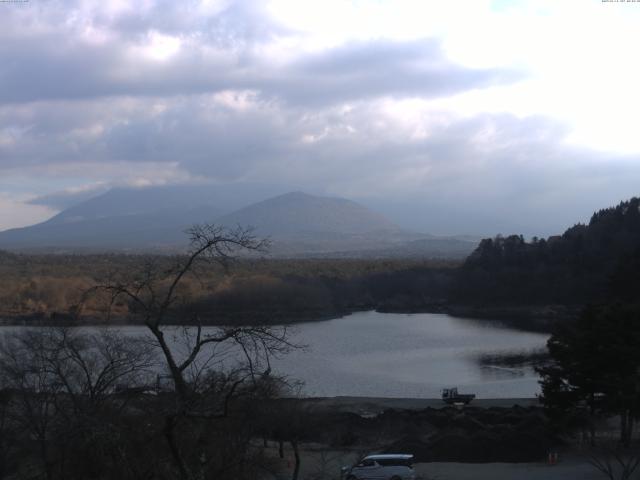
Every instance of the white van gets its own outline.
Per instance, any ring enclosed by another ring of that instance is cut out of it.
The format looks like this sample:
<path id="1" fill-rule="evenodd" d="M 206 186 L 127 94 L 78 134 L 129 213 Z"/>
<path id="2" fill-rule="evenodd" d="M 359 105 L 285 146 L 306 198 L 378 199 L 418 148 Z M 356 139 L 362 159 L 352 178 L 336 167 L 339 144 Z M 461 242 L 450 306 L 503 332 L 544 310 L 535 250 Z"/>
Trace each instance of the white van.
<path id="1" fill-rule="evenodd" d="M 378 454 L 364 457 L 362 460 L 352 467 L 342 467 L 342 478 L 349 480 L 415 480 L 416 476 L 412 464 L 413 454 Z"/>

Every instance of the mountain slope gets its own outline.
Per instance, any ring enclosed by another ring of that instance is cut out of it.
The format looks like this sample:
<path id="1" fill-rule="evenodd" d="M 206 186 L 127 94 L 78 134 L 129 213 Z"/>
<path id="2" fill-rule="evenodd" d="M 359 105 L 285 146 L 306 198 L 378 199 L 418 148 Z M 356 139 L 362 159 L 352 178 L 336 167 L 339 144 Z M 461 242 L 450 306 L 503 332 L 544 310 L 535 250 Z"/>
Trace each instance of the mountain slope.
<path id="1" fill-rule="evenodd" d="M 179 245 L 184 245 L 186 238 L 184 231 L 192 225 L 206 221 L 212 221 L 220 214 L 210 207 L 200 207 L 186 210 L 176 209 L 126 215 L 76 217 L 55 217 L 47 222 L 27 227 L 0 232 L 0 244 L 2 248 L 15 249 L 94 250 L 116 250 L 173 249 Z"/>
<path id="2" fill-rule="evenodd" d="M 457 257 L 473 248 L 473 244 L 403 230 L 387 218 L 355 202 L 340 198 L 320 197 L 298 192 L 288 193 L 247 205 L 230 213 L 221 210 L 220 206 L 230 207 L 239 203 L 239 197 L 207 187 L 158 187 L 146 189 L 116 189 L 71 207 L 45 222 L 28 227 L 0 232 L 0 248 L 19 250 L 70 251 L 179 251 L 187 246 L 186 229 L 196 223 L 214 223 L 231 227 L 254 227 L 256 235 L 270 238 L 272 242 L 270 254 L 274 256 L 303 256 L 310 255 L 359 257 L 361 252 L 370 252 L 375 256 L 448 256 Z"/>
<path id="3" fill-rule="evenodd" d="M 224 212 L 219 206 L 222 195 L 210 186 L 162 186 L 147 188 L 116 188 L 66 209 L 45 222 L 27 227 L 0 232 L 0 247 L 12 249 L 97 250 L 158 249 L 170 249 L 185 242 L 184 230 L 195 223 L 212 222 Z"/>
<path id="4" fill-rule="evenodd" d="M 216 215 L 230 211 L 238 206 L 221 205 L 230 202 L 225 202 L 222 195 L 214 188 L 210 186 L 159 186 L 146 188 L 115 188 L 63 211 L 45 223 L 50 224 L 65 224 L 111 217 L 126 217 L 137 215 L 156 214 L 160 212 L 182 212 L 191 210 L 197 207 L 209 206 L 216 209 Z"/>
<path id="5" fill-rule="evenodd" d="M 376 232 L 397 232 L 401 229 L 385 217 L 355 202 L 340 198 L 320 197 L 298 192 L 292 192 L 262 201 L 248 206 L 218 219 L 220 223 L 230 226 L 239 225 L 249 225 L 255 228 L 257 235 L 273 235 L 281 238 L 320 234 L 329 235 L 352 235 Z"/>

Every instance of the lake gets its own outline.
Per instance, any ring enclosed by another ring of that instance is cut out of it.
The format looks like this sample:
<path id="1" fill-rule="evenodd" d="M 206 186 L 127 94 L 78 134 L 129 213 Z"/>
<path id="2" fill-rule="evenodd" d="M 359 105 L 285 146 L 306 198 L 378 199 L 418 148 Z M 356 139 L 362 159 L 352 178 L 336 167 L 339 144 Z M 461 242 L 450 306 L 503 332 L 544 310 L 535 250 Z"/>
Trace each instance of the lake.
<path id="1" fill-rule="evenodd" d="M 496 322 L 458 318 L 443 314 L 395 314 L 370 311 L 356 313 L 331 320 L 297 324 L 291 327 L 292 342 L 309 346 L 303 350 L 296 350 L 285 356 L 272 361 L 274 371 L 304 382 L 303 394 L 310 396 L 362 396 L 430 398 L 439 397 L 441 388 L 456 386 L 464 393 L 474 393 L 480 398 L 532 397 L 539 392 L 538 377 L 531 366 L 509 368 L 498 365 L 483 365 L 477 359 L 484 354 L 496 355 L 531 352 L 544 348 L 549 335 L 509 329 Z M 142 325 L 117 328 L 130 335 L 148 334 Z M 0 331 L 10 332 L 24 327 L 2 327 Z"/>
<path id="2" fill-rule="evenodd" d="M 294 330 L 294 341 L 309 345 L 308 351 L 296 351 L 274 362 L 275 369 L 305 382 L 304 394 L 311 396 L 332 396 L 343 395 L 428 398 L 439 397 L 441 388 L 456 386 L 463 392 L 475 393 L 479 398 L 533 397 L 540 391 L 537 374 L 530 366 L 515 368 L 479 365 L 478 357 L 487 354 L 503 354 L 531 352 L 545 347 L 549 335 L 509 329 L 495 322 L 457 318 L 444 314 L 392 314 L 369 311 L 357 313 L 328 321 L 298 324 Z"/>

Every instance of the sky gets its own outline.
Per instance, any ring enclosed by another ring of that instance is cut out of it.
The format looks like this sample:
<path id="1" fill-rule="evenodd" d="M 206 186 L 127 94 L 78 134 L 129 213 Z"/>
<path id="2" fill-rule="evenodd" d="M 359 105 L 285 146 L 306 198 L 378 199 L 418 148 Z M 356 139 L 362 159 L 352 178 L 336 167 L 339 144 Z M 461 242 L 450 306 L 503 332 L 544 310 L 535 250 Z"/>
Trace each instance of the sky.
<path id="1" fill-rule="evenodd" d="M 274 185 L 315 194 L 346 197 L 373 207 L 406 227 L 437 234 L 553 234 L 589 217 L 592 212 L 640 193 L 640 65 L 636 60 L 640 36 L 640 2 L 610 2 L 598 0 L 472 0 L 468 1 L 374 0 L 139 1 L 31 0 L 0 3 L 0 230 L 43 221 L 67 206 L 116 186 L 140 187 L 177 184 Z"/>

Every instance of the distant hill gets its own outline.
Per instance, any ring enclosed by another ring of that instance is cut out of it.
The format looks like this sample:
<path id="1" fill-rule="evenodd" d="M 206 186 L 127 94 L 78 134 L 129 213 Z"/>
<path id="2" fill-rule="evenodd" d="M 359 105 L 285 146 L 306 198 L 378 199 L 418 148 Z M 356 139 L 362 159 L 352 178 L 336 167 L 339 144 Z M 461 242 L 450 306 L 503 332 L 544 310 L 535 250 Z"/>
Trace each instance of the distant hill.
<path id="1" fill-rule="evenodd" d="M 482 240 L 477 248 L 469 257 L 459 272 L 453 297 L 457 302 L 480 304 L 582 304 L 618 296 L 625 290 L 637 292 L 639 275 L 636 269 L 630 269 L 628 265 L 637 265 L 640 254 L 640 198 L 633 198 L 614 207 L 604 209 L 594 213 L 587 225 L 578 224 L 568 229 L 562 235 L 526 242 L 522 236 L 515 235 Z"/>
<path id="2" fill-rule="evenodd" d="M 124 216 L 153 214 L 167 212 L 185 212 L 200 209 L 203 213 L 208 207 L 215 216 L 228 213 L 277 193 L 272 187 L 266 187 L 259 184 L 243 184 L 242 186 L 224 185 L 179 185 L 157 186 L 141 188 L 115 188 L 66 209 L 46 223 L 68 223 L 85 220 Z M 211 214 L 207 214 L 198 221 L 212 221 Z M 185 220 L 192 221 L 190 217 Z"/>
<path id="3" fill-rule="evenodd" d="M 185 230 L 194 224 L 203 222 L 207 219 L 212 222 L 220 213 L 211 207 L 201 207 L 182 210 L 176 209 L 126 215 L 76 217 L 64 218 L 57 216 L 45 222 L 36 225 L 0 232 L 0 248 L 15 250 L 28 250 L 63 252 L 78 252 L 111 250 L 140 251 L 144 250 L 163 251 L 174 251 L 185 244 L 186 238 Z"/>
<path id="4" fill-rule="evenodd" d="M 346 199 L 315 196 L 300 192 L 288 193 L 238 207 L 241 198 L 210 187 L 158 187 L 146 189 L 115 189 L 71 207 L 45 222 L 32 226 L 0 232 L 0 248 L 27 251 L 82 252 L 90 251 L 173 252 L 184 249 L 187 245 L 186 229 L 197 223 L 214 223 L 232 227 L 254 227 L 256 235 L 270 238 L 272 242 L 270 254 L 276 256 L 334 256 L 362 257 L 361 252 L 375 252 L 372 256 L 460 257 L 462 250 L 466 256 L 476 244 L 471 242 L 433 237 L 429 235 L 404 230 L 385 217 L 355 202 Z"/>
<path id="5" fill-rule="evenodd" d="M 215 196 L 211 188 L 204 189 L 199 187 L 173 186 L 171 187 L 136 188 L 115 188 L 95 197 L 68 208 L 45 223 L 49 225 L 56 224 L 66 224 L 117 217 L 121 218 L 166 212 L 180 212 L 192 209 L 196 206 L 210 206 L 216 209 L 218 215 L 222 212 L 221 208 L 216 206 Z"/>

